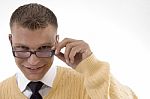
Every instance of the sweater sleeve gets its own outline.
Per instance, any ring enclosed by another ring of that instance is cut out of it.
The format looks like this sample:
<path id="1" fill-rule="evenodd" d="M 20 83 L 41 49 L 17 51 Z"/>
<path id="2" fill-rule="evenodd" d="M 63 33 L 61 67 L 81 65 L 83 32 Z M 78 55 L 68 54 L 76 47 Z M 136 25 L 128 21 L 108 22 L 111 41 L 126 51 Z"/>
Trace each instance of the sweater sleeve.
<path id="1" fill-rule="evenodd" d="M 87 58 L 80 63 L 79 64 L 76 68 L 76 72 L 77 71 L 84 75 L 84 84 L 87 92 L 91 99 L 137 99 L 133 92 L 127 87 L 119 83 L 118 81 L 114 79 L 110 73 L 109 65 L 108 63 L 97 60 L 95 56 L 93 54 Z"/>

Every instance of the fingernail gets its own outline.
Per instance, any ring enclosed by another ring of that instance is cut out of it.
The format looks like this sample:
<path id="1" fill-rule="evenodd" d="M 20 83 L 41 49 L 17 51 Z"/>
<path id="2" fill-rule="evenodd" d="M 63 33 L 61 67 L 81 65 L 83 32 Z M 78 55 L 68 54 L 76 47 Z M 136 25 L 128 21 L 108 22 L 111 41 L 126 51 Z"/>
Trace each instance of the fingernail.
<path id="1" fill-rule="evenodd" d="M 58 53 L 58 51 L 56 49 L 55 52 L 56 56 Z"/>
<path id="2" fill-rule="evenodd" d="M 54 45 L 51 49 L 54 50 L 55 49 Z"/>
<path id="3" fill-rule="evenodd" d="M 66 62 L 67 63 L 69 64 L 69 61 L 67 59 Z"/>

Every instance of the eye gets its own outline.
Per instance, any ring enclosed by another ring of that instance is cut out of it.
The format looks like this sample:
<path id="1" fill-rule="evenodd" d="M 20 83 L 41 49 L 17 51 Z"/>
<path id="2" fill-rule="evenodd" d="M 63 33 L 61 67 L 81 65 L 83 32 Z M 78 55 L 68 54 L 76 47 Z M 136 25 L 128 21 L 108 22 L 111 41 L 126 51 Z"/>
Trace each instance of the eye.
<path id="1" fill-rule="evenodd" d="M 46 51 L 49 50 L 47 51 L 51 50 L 51 46 L 42 46 L 37 49 L 39 50 Z"/>

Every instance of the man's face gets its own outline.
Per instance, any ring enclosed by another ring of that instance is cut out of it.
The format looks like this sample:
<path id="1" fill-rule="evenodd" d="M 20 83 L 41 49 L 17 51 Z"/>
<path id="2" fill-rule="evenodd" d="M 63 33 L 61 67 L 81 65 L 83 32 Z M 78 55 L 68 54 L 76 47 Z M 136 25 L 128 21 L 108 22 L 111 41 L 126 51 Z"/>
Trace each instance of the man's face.
<path id="1" fill-rule="evenodd" d="M 11 28 L 12 36 L 12 40 L 11 38 L 12 44 L 13 49 L 21 51 L 37 51 L 37 50 L 41 51 L 45 50 L 50 49 L 57 43 L 56 34 L 57 31 L 55 27 L 51 25 L 47 26 L 46 28 L 35 30 L 30 30 L 26 28 L 24 28 L 16 24 L 14 24 Z M 27 58 L 21 59 L 23 58 L 15 58 L 16 63 L 19 68 L 29 80 L 40 80 L 45 74 L 48 71 L 52 64 L 54 57 L 44 58 L 40 58 L 35 55 L 36 54 L 31 54 L 31 56 Z"/>

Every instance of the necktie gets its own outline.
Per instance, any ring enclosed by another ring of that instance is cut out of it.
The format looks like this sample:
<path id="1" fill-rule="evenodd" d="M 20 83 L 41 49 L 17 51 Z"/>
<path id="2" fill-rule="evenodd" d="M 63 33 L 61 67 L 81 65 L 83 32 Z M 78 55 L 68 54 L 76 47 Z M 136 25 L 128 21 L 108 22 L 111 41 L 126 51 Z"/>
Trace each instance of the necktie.
<path id="1" fill-rule="evenodd" d="M 31 89 L 32 93 L 31 97 L 29 98 L 32 99 L 42 99 L 42 97 L 39 93 L 39 91 L 43 85 L 43 83 L 39 81 L 37 82 L 30 82 L 27 86 Z"/>

